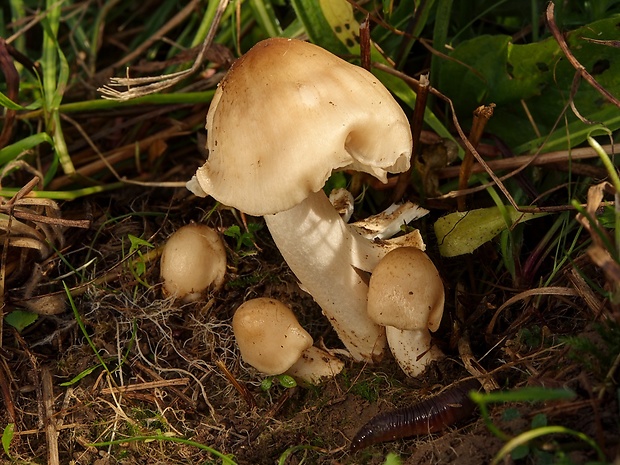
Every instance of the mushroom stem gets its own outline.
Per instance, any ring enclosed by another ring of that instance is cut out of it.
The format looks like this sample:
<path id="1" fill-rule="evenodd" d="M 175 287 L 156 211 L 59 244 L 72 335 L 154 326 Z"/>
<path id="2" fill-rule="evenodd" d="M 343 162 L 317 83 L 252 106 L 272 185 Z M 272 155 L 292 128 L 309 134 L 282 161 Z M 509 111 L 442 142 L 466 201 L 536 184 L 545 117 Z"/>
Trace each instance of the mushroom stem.
<path id="1" fill-rule="evenodd" d="M 288 369 L 285 373 L 291 376 L 297 380 L 312 385 L 319 385 L 323 380 L 334 377 L 342 371 L 344 364 L 341 360 L 322 349 L 316 346 L 311 346 L 302 353 L 300 359 Z"/>
<path id="2" fill-rule="evenodd" d="M 432 361 L 439 360 L 444 356 L 441 350 L 432 344 L 431 335 L 428 329 L 412 330 L 401 330 L 390 326 L 386 326 L 386 333 L 389 346 L 394 357 L 403 371 L 409 376 L 414 377 L 419 376 Z"/>
<path id="3" fill-rule="evenodd" d="M 376 246 L 344 223 L 322 190 L 310 195 L 295 207 L 273 215 L 266 215 L 265 220 L 274 241 L 283 257 L 306 291 L 311 294 L 355 360 L 376 361 L 383 356 L 386 347 L 385 330 L 369 318 L 366 311 L 368 287 L 355 268 L 370 272 L 387 251 L 384 247 Z"/>

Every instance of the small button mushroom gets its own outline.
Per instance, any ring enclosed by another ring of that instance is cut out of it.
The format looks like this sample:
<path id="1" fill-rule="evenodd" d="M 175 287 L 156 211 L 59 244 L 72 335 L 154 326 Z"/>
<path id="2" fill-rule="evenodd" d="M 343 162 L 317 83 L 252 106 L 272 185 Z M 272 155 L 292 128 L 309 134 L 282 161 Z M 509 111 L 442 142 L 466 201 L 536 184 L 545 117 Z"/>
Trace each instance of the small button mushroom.
<path id="1" fill-rule="evenodd" d="M 322 189 L 333 170 L 350 169 L 368 173 L 385 183 L 388 173 L 407 171 L 413 145 L 409 122 L 401 107 L 376 77 L 362 68 L 352 65 L 319 47 L 299 40 L 272 38 L 260 42 L 235 62 L 215 93 L 207 115 L 207 145 L 210 157 L 186 186 L 198 196 L 210 195 L 222 203 L 252 215 L 263 215 L 273 239 L 285 260 L 304 288 L 317 302 L 354 358 L 370 362 L 380 359 L 387 346 L 383 329 L 370 320 L 365 313 L 367 286 L 355 268 L 370 272 L 385 252 L 347 225 L 333 208 Z"/>
<path id="2" fill-rule="evenodd" d="M 443 312 L 445 296 L 443 284 L 438 272 L 431 260 L 424 252 L 414 247 L 401 247 L 391 251 L 382 259 L 374 270 L 370 279 L 368 297 L 368 314 L 373 321 L 385 327 L 389 347 L 400 367 L 410 376 L 419 376 L 429 363 L 444 356 L 437 347 L 432 345 L 430 331 L 436 331 L 440 324 Z"/>
<path id="3" fill-rule="evenodd" d="M 287 374 L 301 381 L 311 384 L 317 384 L 326 378 L 336 376 L 344 366 L 343 362 L 319 348 L 313 346 L 313 339 L 301 326 L 290 308 L 280 301 L 269 298 L 256 298 L 243 303 L 235 312 L 232 322 L 233 331 L 243 360 L 265 375 Z"/>
<path id="4" fill-rule="evenodd" d="M 163 249 L 160 265 L 160 273 L 163 280 L 163 289 L 165 294 L 173 295 L 186 302 L 191 302 L 199 299 L 202 294 L 208 290 L 217 290 L 223 285 L 226 268 L 226 253 L 224 245 L 218 233 L 213 229 L 205 225 L 191 224 L 182 227 L 170 236 Z"/>

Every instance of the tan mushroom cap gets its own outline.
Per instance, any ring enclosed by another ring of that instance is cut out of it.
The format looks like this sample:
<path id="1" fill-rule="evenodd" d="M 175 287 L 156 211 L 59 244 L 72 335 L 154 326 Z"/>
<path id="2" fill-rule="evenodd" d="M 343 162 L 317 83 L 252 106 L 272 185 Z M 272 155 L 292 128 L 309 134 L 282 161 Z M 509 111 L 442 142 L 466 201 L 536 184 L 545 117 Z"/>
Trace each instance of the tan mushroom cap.
<path id="1" fill-rule="evenodd" d="M 314 339 L 301 327 L 292 311 L 282 302 L 269 298 L 256 298 L 243 303 L 235 312 L 232 322 L 233 331 L 243 360 L 261 372 L 268 375 L 277 375 L 285 372 L 298 361 L 305 350 L 312 346 Z"/>
<path id="2" fill-rule="evenodd" d="M 382 326 L 388 326 L 408 331 L 426 329 L 436 331 L 440 324 L 443 312 L 445 296 L 443 284 L 438 272 L 430 258 L 422 251 L 414 247 L 402 247 L 390 251 L 379 263 L 371 275 L 368 296 L 368 313 L 371 319 Z"/>
<path id="3" fill-rule="evenodd" d="M 165 293 L 176 296 L 187 301 L 195 300 L 205 291 L 209 289 L 219 289 L 224 281 L 226 270 L 226 252 L 225 247 L 218 233 L 213 229 L 205 225 L 197 224 L 190 224 L 180 228 L 170 236 L 163 249 L 160 264 L 160 272 Z"/>
<path id="4" fill-rule="evenodd" d="M 385 182 L 388 174 L 408 170 L 412 144 L 409 123 L 402 109 L 378 79 L 364 69 L 346 62 L 320 47 L 302 41 L 282 38 L 271 38 L 258 43 L 235 63 L 216 91 L 207 116 L 207 146 L 210 156 L 187 187 L 198 195 L 210 195 L 221 202 L 256 216 L 276 213 L 292 208 L 313 192 L 319 192 L 334 169 L 351 169 L 368 173 Z"/>

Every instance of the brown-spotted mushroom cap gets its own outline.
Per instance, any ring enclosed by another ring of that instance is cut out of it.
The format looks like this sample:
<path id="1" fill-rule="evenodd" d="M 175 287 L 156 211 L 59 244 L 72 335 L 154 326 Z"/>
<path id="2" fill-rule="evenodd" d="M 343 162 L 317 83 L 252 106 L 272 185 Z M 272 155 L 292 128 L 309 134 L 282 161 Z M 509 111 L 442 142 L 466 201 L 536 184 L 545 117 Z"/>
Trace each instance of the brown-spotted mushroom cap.
<path id="1" fill-rule="evenodd" d="M 385 182 L 388 174 L 408 170 L 412 146 L 409 123 L 402 109 L 379 80 L 366 70 L 348 63 L 319 47 L 299 40 L 273 38 L 258 43 L 235 63 L 216 91 L 207 116 L 207 146 L 210 157 L 186 186 L 198 196 L 210 195 L 220 202 L 253 215 L 263 215 L 276 245 L 305 290 L 313 296 L 354 358 L 371 362 L 381 357 L 386 346 L 384 330 L 369 319 L 365 311 L 367 286 L 354 269 L 370 270 L 386 252 L 345 225 L 321 189 L 332 171 L 345 168 L 366 172 Z"/>
<path id="2" fill-rule="evenodd" d="M 414 247 L 402 247 L 390 251 L 376 266 L 370 279 L 368 297 L 368 313 L 371 319 L 386 328 L 388 343 L 395 358 L 403 370 L 413 377 L 421 373 L 429 362 L 442 356 L 437 348 L 431 346 L 431 339 L 429 331 L 436 331 L 440 324 L 443 312 L 445 296 L 443 284 L 436 267 L 424 252 Z"/>

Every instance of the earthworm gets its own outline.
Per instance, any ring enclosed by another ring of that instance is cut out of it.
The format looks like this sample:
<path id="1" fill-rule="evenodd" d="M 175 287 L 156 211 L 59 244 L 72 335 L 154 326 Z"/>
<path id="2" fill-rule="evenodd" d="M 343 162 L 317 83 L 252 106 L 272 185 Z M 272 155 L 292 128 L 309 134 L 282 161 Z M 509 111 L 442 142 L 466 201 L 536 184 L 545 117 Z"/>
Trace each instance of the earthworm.
<path id="1" fill-rule="evenodd" d="M 351 453 L 374 444 L 412 436 L 432 433 L 441 431 L 452 425 L 470 417 L 475 409 L 475 403 L 469 398 L 468 393 L 472 390 L 480 389 L 480 384 L 475 378 L 461 383 L 437 395 L 425 399 L 410 406 L 383 413 L 374 417 L 360 429 L 353 439 L 350 447 Z"/>

